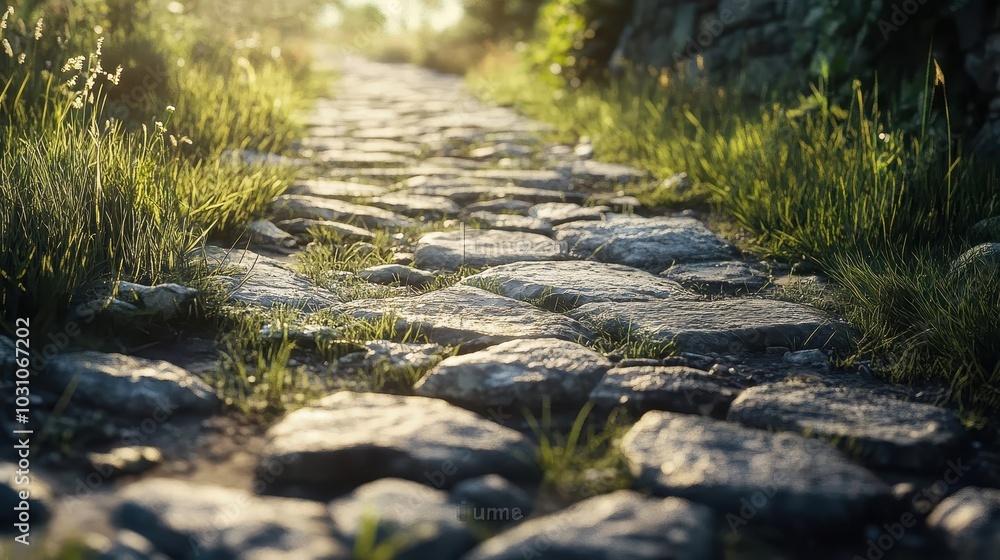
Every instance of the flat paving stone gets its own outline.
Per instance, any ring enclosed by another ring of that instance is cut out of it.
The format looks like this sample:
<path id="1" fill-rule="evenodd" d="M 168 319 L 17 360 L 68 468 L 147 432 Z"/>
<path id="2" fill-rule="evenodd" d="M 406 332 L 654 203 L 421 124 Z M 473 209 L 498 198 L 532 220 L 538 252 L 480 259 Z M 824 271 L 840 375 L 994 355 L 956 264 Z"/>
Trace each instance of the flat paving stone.
<path id="1" fill-rule="evenodd" d="M 746 352 L 762 352 L 768 347 L 807 348 L 837 348 L 846 344 L 846 327 L 833 321 L 823 313 L 808 306 L 775 300 L 753 299 L 739 299 L 708 301 L 692 301 L 679 299 L 644 302 L 605 303 L 587 304 L 569 312 L 570 316 L 596 329 L 623 337 L 644 338 L 662 344 L 672 344 L 682 351 L 700 354 L 714 353 L 727 354 L 738 354 Z"/>
<path id="2" fill-rule="evenodd" d="M 437 276 L 426 271 L 417 269 L 407 266 L 395 264 L 387 264 L 370 267 L 357 272 L 358 277 L 368 282 L 379 284 L 388 284 L 399 283 L 405 285 L 416 287 L 420 287 L 425 286 L 435 281 Z"/>
<path id="3" fill-rule="evenodd" d="M 469 158 L 477 160 L 497 160 L 509 157 L 529 157 L 535 152 L 534 148 L 531 146 L 509 142 L 500 142 L 492 145 L 484 146 L 471 149 L 468 153 Z"/>
<path id="4" fill-rule="evenodd" d="M 279 221 L 276 225 L 289 233 L 300 235 L 307 234 L 310 229 L 315 229 L 338 235 L 345 242 L 370 241 L 374 239 L 374 234 L 366 229 L 344 223 L 326 220 L 319 220 L 300 218 Z"/>
<path id="5" fill-rule="evenodd" d="M 561 314 L 541 310 L 529 304 L 501 296 L 473 287 L 460 285 L 426 293 L 419 296 L 355 301 L 343 305 L 337 311 L 359 318 L 373 320 L 391 316 L 397 319 L 397 332 L 404 332 L 411 328 L 417 329 L 432 342 L 444 345 L 460 345 L 467 350 L 476 350 L 515 339 L 536 338 L 556 338 L 573 341 L 593 339 L 593 333 L 578 322 Z"/>
<path id="6" fill-rule="evenodd" d="M 286 269 L 279 261 L 247 250 L 228 250 L 214 246 L 208 246 L 204 252 L 200 251 L 195 253 L 194 258 L 204 258 L 211 268 L 217 269 L 221 267 L 225 273 L 232 268 L 238 271 L 225 276 L 215 277 L 228 291 L 227 302 L 248 306 L 269 308 L 277 306 L 287 306 L 308 311 L 314 311 L 335 306 L 340 304 L 336 294 L 315 285 L 309 278 Z"/>
<path id="7" fill-rule="evenodd" d="M 681 366 L 639 366 L 635 367 L 618 367 L 607 372 L 590 394 L 590 398 L 600 410 L 608 410 L 621 406 L 633 414 L 639 416 L 651 410 L 661 410 L 681 413 L 724 418 L 730 404 L 739 394 L 742 388 L 732 382 L 703 371 Z"/>
<path id="8" fill-rule="evenodd" d="M 725 522 L 733 531 L 748 525 L 760 524 L 784 529 L 807 530 L 815 534 L 841 531 L 845 527 L 858 526 L 884 512 L 893 499 L 889 487 L 868 470 L 852 462 L 835 449 L 819 442 L 788 433 L 775 434 L 705 417 L 657 411 L 645 414 L 624 436 L 620 446 L 639 485 L 657 495 L 682 497 L 709 506 L 725 515 Z"/>
<path id="9" fill-rule="evenodd" d="M 535 447 L 525 435 L 441 400 L 415 396 L 409 397 L 372 393 L 339 392 L 324 398 L 314 405 L 291 412 L 268 430 L 261 461 L 262 466 L 279 461 L 284 467 L 274 478 L 277 485 L 300 485 L 311 489 L 350 488 L 381 478 L 402 478 L 438 488 L 449 488 L 459 481 L 489 474 L 498 474 L 512 480 L 537 480 L 539 472 L 534 460 Z"/>
<path id="10" fill-rule="evenodd" d="M 465 170 L 480 169 L 484 168 L 485 164 L 465 158 L 447 157 L 440 157 L 432 157 L 427 159 L 422 162 L 425 165 L 436 165 L 444 167 L 452 167 Z"/>
<path id="11" fill-rule="evenodd" d="M 143 359 L 121 354 L 88 351 L 56 355 L 45 366 L 45 383 L 61 392 L 73 384 L 73 400 L 113 412 L 117 416 L 143 420 L 156 413 L 168 415 L 177 412 L 190 412 L 209 413 L 218 408 L 220 402 L 212 389 L 202 380 L 184 369 L 165 361 Z"/>
<path id="12" fill-rule="evenodd" d="M 274 245 L 287 248 L 295 246 L 296 242 L 294 238 L 286 232 L 277 227 L 275 224 L 267 220 L 257 220 L 248 225 L 247 229 L 251 242 L 256 244 L 265 245 Z"/>
<path id="13" fill-rule="evenodd" d="M 605 214 L 611 210 L 607 207 L 601 206 L 584 207 L 578 204 L 553 202 L 538 204 L 530 208 L 528 216 L 548 221 L 556 225 L 560 225 L 568 222 L 579 221 L 595 221 L 603 220 Z"/>
<path id="14" fill-rule="evenodd" d="M 560 245 L 550 238 L 537 234 L 496 230 L 465 230 L 427 233 L 419 239 L 414 255 L 415 267 L 431 270 L 455 270 L 462 266 L 480 268 L 524 261 L 543 261 L 558 260 L 565 257 Z"/>
<path id="15" fill-rule="evenodd" d="M 634 181 L 647 178 L 649 174 L 642 170 L 627 165 L 587 160 L 573 162 L 571 170 L 574 181 L 592 187 L 610 187 L 624 185 Z"/>
<path id="16" fill-rule="evenodd" d="M 724 259 L 733 254 L 730 245 L 708 229 L 705 225 L 691 217 L 647 218 L 626 216 L 609 221 L 569 223 L 556 227 L 556 240 L 566 244 L 571 255 L 580 258 L 627 265 L 658 273 L 677 263 L 693 262 Z"/>
<path id="17" fill-rule="evenodd" d="M 693 298 L 692 294 L 676 283 L 632 267 L 589 261 L 568 261 L 518 262 L 494 267 L 464 279 L 463 284 L 488 288 L 510 298 L 531 302 L 550 309 L 565 310 L 596 302 L 616 302 L 657 301 L 672 298 Z"/>
<path id="18" fill-rule="evenodd" d="M 346 560 L 351 557 L 348 550 L 332 538 L 333 526 L 323 505 L 313 501 L 256 496 L 246 491 L 168 479 L 147 479 L 126 487 L 118 496 L 114 519 L 116 525 L 145 537 L 156 549 L 174 559 L 217 558 L 264 559 L 277 557 L 298 560 L 312 560 L 322 558 Z"/>
<path id="19" fill-rule="evenodd" d="M 508 198 L 497 198 L 490 200 L 486 200 L 466 205 L 463 210 L 468 213 L 480 212 L 493 213 L 508 215 L 515 215 L 526 216 L 533 204 L 525 201 Z"/>
<path id="20" fill-rule="evenodd" d="M 692 289 L 711 294 L 739 295 L 758 292 L 769 284 L 770 280 L 766 272 L 745 262 L 727 260 L 700 263 L 680 264 L 675 265 L 662 272 L 661 275 Z"/>
<path id="21" fill-rule="evenodd" d="M 489 169 L 468 172 L 468 176 L 476 178 L 505 181 L 521 187 L 555 190 L 568 190 L 570 185 L 568 177 L 558 172 L 549 170 L 522 170 Z"/>
<path id="22" fill-rule="evenodd" d="M 518 231 L 543 235 L 551 236 L 554 227 L 552 223 L 534 218 L 512 214 L 500 214 L 483 211 L 475 211 L 468 215 L 469 220 L 474 220 L 482 229 L 488 229 L 510 231 Z"/>
<path id="23" fill-rule="evenodd" d="M 350 149 L 354 151 L 384 153 L 409 156 L 416 156 L 420 150 L 419 144 L 410 142 L 402 142 L 391 140 L 380 139 L 363 141 L 359 142 L 349 138 L 342 150 Z"/>
<path id="24" fill-rule="evenodd" d="M 394 153 L 353 150 L 329 150 L 321 153 L 317 158 L 320 162 L 333 164 L 342 167 L 397 167 L 406 166 L 414 162 L 413 158 Z"/>
<path id="25" fill-rule="evenodd" d="M 272 209 L 279 218 L 290 219 L 300 218 L 320 220 L 353 222 L 367 228 L 375 228 L 396 229 L 412 227 L 415 223 L 410 219 L 384 209 L 356 204 L 335 199 L 298 195 L 280 195 L 272 205 Z"/>
<path id="26" fill-rule="evenodd" d="M 930 405 L 903 401 L 857 389 L 807 386 L 796 384 L 769 384 L 746 389 L 733 404 L 728 413 L 728 419 L 752 428 L 789 431 L 831 442 L 859 461 L 873 468 L 906 470 L 935 473 L 943 467 L 946 459 L 957 456 L 967 434 L 964 428 L 951 411 Z"/>
<path id="27" fill-rule="evenodd" d="M 469 205 L 486 199 L 505 198 L 526 201 L 531 203 L 560 202 L 584 199 L 584 195 L 577 193 L 519 186 L 512 186 L 481 184 L 471 184 L 464 185 L 428 183 L 424 185 L 410 188 L 408 192 L 418 195 L 439 196 L 444 196 L 454 201 L 461 206 Z"/>
<path id="28" fill-rule="evenodd" d="M 524 407 L 541 412 L 544 402 L 549 402 L 554 409 L 578 409 L 586 402 L 591 391 L 612 364 L 602 355 L 576 343 L 557 339 L 513 340 L 481 351 L 445 359 L 414 386 L 415 394 L 443 399 L 463 407 L 479 410 L 505 406 L 517 409 Z"/>
<path id="29" fill-rule="evenodd" d="M 365 204 L 386 209 L 410 217 L 423 217 L 429 220 L 437 220 L 449 216 L 456 215 L 460 210 L 459 206 L 449 198 L 436 196 L 429 196 L 398 193 L 391 193 L 372 198 Z"/>
<path id="30" fill-rule="evenodd" d="M 404 543 L 393 556 L 393 560 L 423 560 L 427 559 L 456 560 L 479 543 L 473 527 L 459 519 L 457 504 L 450 502 L 448 493 L 408 480 L 388 478 L 364 484 L 346 496 L 331 501 L 328 507 L 338 536 L 348 550 L 354 550 L 360 534 L 369 529 L 364 525 L 370 518 L 376 523 L 375 538 L 376 545 L 393 539 Z"/>
<path id="31" fill-rule="evenodd" d="M 466 556 L 464 560 L 522 560 L 526 558 L 597 560 L 623 559 L 636 560 L 714 560 L 721 557 L 721 547 L 714 534 L 715 517 L 709 509 L 678 498 L 659 499 L 647 497 L 629 490 L 621 490 L 613 493 L 584 500 L 564 510 L 545 516 L 532 519 L 485 541 Z"/>
<path id="32" fill-rule="evenodd" d="M 949 559 L 956 560 L 994 560 L 1000 557 L 1000 497 L 1000 490 L 970 486 L 962 489 L 942 501 L 931 513 L 927 520 L 928 527 L 943 540 L 950 552 Z"/>
<path id="33" fill-rule="evenodd" d="M 351 200 L 359 198 L 379 196 L 388 192 L 387 188 L 381 186 L 331 180 L 316 179 L 312 180 L 303 180 L 295 183 L 288 190 L 288 194 L 303 195 L 308 196 Z"/>

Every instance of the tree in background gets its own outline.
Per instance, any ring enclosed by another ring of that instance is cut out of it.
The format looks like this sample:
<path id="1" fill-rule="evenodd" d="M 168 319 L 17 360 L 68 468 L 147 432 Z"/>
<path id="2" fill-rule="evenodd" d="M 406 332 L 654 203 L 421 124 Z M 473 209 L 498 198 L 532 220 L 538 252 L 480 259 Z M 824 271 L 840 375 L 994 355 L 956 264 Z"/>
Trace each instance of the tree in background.
<path id="1" fill-rule="evenodd" d="M 498 42 L 507 38 L 518 40 L 526 38 L 532 31 L 540 8 L 545 0 L 464 0 L 465 17 L 467 26 L 478 29 L 478 39 L 485 41 Z"/>

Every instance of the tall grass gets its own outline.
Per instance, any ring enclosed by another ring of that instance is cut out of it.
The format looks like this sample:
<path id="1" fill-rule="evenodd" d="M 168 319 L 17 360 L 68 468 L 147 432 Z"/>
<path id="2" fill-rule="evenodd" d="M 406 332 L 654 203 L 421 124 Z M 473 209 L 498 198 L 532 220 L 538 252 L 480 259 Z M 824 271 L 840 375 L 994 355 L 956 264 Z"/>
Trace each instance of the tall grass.
<path id="1" fill-rule="evenodd" d="M 976 161 L 950 138 L 948 116 L 935 113 L 933 104 L 944 95 L 945 77 L 930 63 L 924 73 L 927 86 L 918 131 L 896 128 L 888 114 L 855 82 L 851 101 L 845 108 L 832 103 L 824 74 L 806 95 L 789 95 L 770 106 L 746 106 L 739 93 L 673 74 L 632 75 L 606 84 L 586 84 L 574 90 L 559 89 L 535 78 L 523 61 L 503 53 L 489 59 L 469 81 L 479 93 L 554 124 L 565 140 L 584 135 L 592 137 L 598 157 L 638 165 L 661 177 L 684 171 L 695 181 L 695 189 L 687 194 L 654 184 L 635 185 L 632 193 L 651 206 L 707 203 L 743 248 L 762 256 L 790 262 L 802 261 L 829 274 L 838 284 L 841 297 L 833 306 L 859 330 L 859 359 L 877 355 L 887 359 L 883 371 L 898 380 L 929 380 L 946 384 L 954 401 L 976 406 L 1000 404 L 1000 336 L 995 269 L 958 278 L 949 275 L 949 262 L 968 246 L 964 234 L 975 221 L 1000 214 L 1000 184 L 993 164 Z"/>
<path id="2" fill-rule="evenodd" d="M 203 13 L 183 14 L 184 5 L 154 0 L 126 3 L 97 0 L 71 4 L 46 0 L 25 0 L 5 8 L 0 27 L 0 308 L 5 319 L 33 316 L 38 326 L 55 319 L 89 289 L 123 279 L 150 283 L 182 273 L 183 255 L 197 243 L 210 237 L 235 238 L 286 186 L 291 175 L 287 169 L 228 165 L 218 157 L 227 149 L 282 151 L 298 130 L 292 115 L 303 103 L 291 76 L 301 76 L 300 60 L 293 65 L 281 57 L 281 48 L 264 43 L 260 34 L 235 25 L 251 36 L 237 41 L 226 32 L 204 33 L 214 20 Z M 226 13 L 238 20 L 238 10 Z"/>

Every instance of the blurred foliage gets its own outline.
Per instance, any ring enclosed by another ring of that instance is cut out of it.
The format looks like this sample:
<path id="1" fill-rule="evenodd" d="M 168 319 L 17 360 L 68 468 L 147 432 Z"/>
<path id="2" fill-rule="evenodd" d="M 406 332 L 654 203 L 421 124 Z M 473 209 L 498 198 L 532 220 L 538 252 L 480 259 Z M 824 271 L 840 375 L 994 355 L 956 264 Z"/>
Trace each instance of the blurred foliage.
<path id="1" fill-rule="evenodd" d="M 541 6 L 545 0 L 464 0 L 465 18 L 459 27 L 464 27 L 472 38 L 494 42 L 499 42 L 506 39 L 521 40 L 527 38 L 530 34 Z"/>

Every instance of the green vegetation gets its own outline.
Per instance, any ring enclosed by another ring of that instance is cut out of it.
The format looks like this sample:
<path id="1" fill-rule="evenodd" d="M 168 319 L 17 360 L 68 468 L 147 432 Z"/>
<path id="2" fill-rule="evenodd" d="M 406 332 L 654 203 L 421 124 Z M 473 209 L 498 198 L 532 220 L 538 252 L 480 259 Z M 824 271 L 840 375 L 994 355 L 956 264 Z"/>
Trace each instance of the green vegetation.
<path id="1" fill-rule="evenodd" d="M 586 404 L 576 416 L 568 432 L 563 432 L 553 424 L 550 405 L 543 406 L 541 418 L 537 419 L 530 411 L 525 411 L 526 418 L 539 443 L 539 462 L 543 472 L 542 491 L 553 501 L 570 503 L 617 490 L 631 487 L 632 481 L 625 459 L 616 443 L 630 427 L 624 414 L 614 412 L 600 425 L 590 416 L 593 406 L 592 402 Z"/>
<path id="2" fill-rule="evenodd" d="M 848 319 L 859 333 L 857 359 L 876 357 L 882 371 L 898 380 L 940 382 L 950 387 L 952 400 L 973 407 L 1000 405 L 1000 301 L 996 296 L 996 269 L 950 273 L 950 261 L 970 246 L 964 234 L 977 221 L 1000 214 L 1000 185 L 994 167 L 977 161 L 949 137 L 947 117 L 931 110 L 945 92 L 945 78 L 933 62 L 925 75 L 926 92 L 917 127 L 898 128 L 856 81 L 850 105 L 840 107 L 831 100 L 825 71 L 810 95 L 800 96 L 795 103 L 747 107 L 739 93 L 669 74 L 631 76 L 605 84 L 586 82 L 577 88 L 537 79 L 529 57 L 497 52 L 469 80 L 478 93 L 554 124 L 561 139 L 590 135 L 601 158 L 634 164 L 662 177 L 685 171 L 696 185 L 689 193 L 654 184 L 634 185 L 631 193 L 652 206 L 707 205 L 737 243 L 749 252 L 828 273 L 837 286 L 832 309 Z"/>
<path id="3" fill-rule="evenodd" d="M 259 14 L 252 2 L 191 2 L 92 0 L 72 4 L 43 0 L 23 0 L 5 9 L 0 27 L 0 236 L 0 294 L 5 320 L 32 316 L 38 329 L 50 324 L 86 292 L 121 279 L 152 283 L 183 271 L 183 255 L 207 238 L 233 239 L 284 189 L 291 172 L 286 169 L 226 163 L 225 150 L 242 149 L 281 152 L 298 131 L 291 116 L 304 103 L 294 84 L 304 79 L 308 60 L 296 53 L 291 30 L 299 26 L 278 12 Z M 307 0 L 287 6 L 289 13 L 314 9 L 319 3 Z"/>

